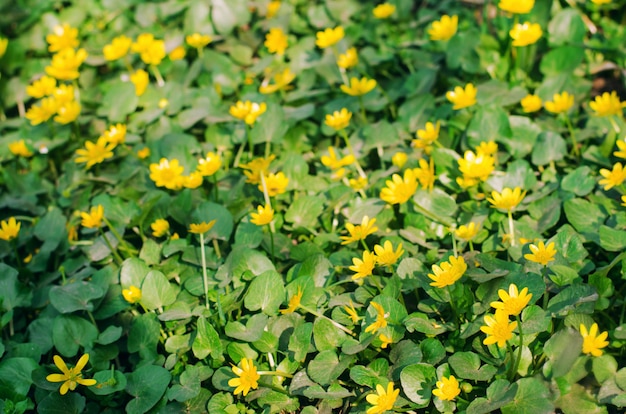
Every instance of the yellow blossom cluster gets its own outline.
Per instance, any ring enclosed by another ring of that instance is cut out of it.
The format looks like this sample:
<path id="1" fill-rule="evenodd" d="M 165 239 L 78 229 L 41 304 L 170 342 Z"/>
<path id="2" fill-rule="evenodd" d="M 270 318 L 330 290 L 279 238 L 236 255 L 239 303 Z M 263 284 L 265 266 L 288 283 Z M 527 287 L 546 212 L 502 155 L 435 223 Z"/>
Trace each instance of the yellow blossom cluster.
<path id="1" fill-rule="evenodd" d="M 164 187 L 171 190 L 179 190 L 183 188 L 195 189 L 201 186 L 205 177 L 214 175 L 218 171 L 222 164 L 221 158 L 218 153 L 208 152 L 205 158 L 199 159 L 196 170 L 187 175 L 183 174 L 184 168 L 180 163 L 178 159 L 168 159 L 164 157 L 160 159 L 158 163 L 153 163 L 149 165 L 150 175 L 150 179 L 154 182 L 157 187 Z"/>

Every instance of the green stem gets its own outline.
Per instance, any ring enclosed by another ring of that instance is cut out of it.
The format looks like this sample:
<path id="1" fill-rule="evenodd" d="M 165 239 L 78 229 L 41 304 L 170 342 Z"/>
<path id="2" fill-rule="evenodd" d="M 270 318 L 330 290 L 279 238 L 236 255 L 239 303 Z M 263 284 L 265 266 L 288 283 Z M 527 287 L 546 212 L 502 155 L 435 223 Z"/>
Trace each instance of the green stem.
<path id="1" fill-rule="evenodd" d="M 220 259 L 222 258 L 221 253 L 219 246 L 219 241 L 218 243 L 217 239 L 213 238 L 212 243 L 213 241 L 213 246 L 216 254 L 219 260 Z"/>
<path id="2" fill-rule="evenodd" d="M 471 253 L 472 252 L 474 251 L 473 243 L 470 239 L 469 244 Z"/>
<path id="3" fill-rule="evenodd" d="M 361 177 L 367 177 L 359 162 L 357 157 L 350 143 L 347 133 L 345 129 L 341 129 L 340 132 L 348 149 L 355 160 L 355 164 L 358 172 Z"/>
<path id="4" fill-rule="evenodd" d="M 249 161 L 252 160 L 253 154 L 253 146 L 252 139 L 250 131 L 250 126 L 249 128 L 246 124 L 246 136 L 248 143 L 248 153 Z"/>
<path id="5" fill-rule="evenodd" d="M 128 244 L 117 231 L 111 223 L 106 217 L 103 217 L 103 220 L 111 232 L 118 241 L 121 250 L 122 250 L 132 255 L 137 255 L 138 251 L 130 247 Z"/>
<path id="6" fill-rule="evenodd" d="M 277 376 L 289 378 L 293 378 L 293 375 L 282 371 L 257 371 L 257 374 L 261 375 L 272 376 Z"/>
<path id="7" fill-rule="evenodd" d="M 523 335 L 522 324 L 521 319 L 519 315 L 516 315 L 515 318 L 516 318 L 519 334 L 519 343 L 518 354 L 514 364 L 513 367 L 512 375 L 514 376 L 517 372 L 519 368 L 520 363 L 521 363 L 523 347 Z M 510 377 L 511 381 L 513 380 L 513 377 Z"/>
<path id="8" fill-rule="evenodd" d="M 326 319 L 339 329 L 351 335 L 351 336 L 355 336 L 355 333 L 351 330 L 322 314 L 305 306 L 299 304 L 299 308 L 315 316 Z"/>
<path id="9" fill-rule="evenodd" d="M 368 124 L 365 108 L 363 102 L 363 100 L 362 95 L 359 95 L 358 97 L 360 108 L 361 116 L 363 120 L 364 124 Z"/>
<path id="10" fill-rule="evenodd" d="M 120 266 L 121 266 L 124 260 L 122 258 L 119 254 L 116 249 L 114 249 L 107 237 L 103 229 L 101 227 L 100 229 L 100 233 L 109 249 L 113 255 L 115 260 L 119 267 Z"/>
<path id="11" fill-rule="evenodd" d="M 212 179 L 213 177 L 213 182 L 214 192 L 215 202 L 218 203 L 219 199 L 218 188 L 216 174 L 213 174 Z"/>
<path id="12" fill-rule="evenodd" d="M 362 245 L 366 251 L 369 251 L 369 249 L 364 239 L 360 239 Z"/>
<path id="13" fill-rule="evenodd" d="M 577 158 L 580 154 L 576 139 L 571 121 L 568 115 L 564 113 L 564 117 L 565 123 L 568 129 L 570 137 L 572 141 L 573 149 L 573 153 Z"/>
<path id="14" fill-rule="evenodd" d="M 274 243 L 274 237 L 272 229 L 270 225 L 268 224 L 269 231 L 270 235 L 270 249 L 271 253 L 272 261 L 275 261 L 276 257 L 275 258 Z"/>
<path id="15" fill-rule="evenodd" d="M 511 239 L 511 246 L 514 247 L 515 245 L 515 241 L 514 224 L 512 215 L 512 211 L 510 208 L 508 211 L 508 217 L 509 231 Z"/>
<path id="16" fill-rule="evenodd" d="M 163 87 L 165 83 L 163 78 L 157 66 L 153 65 L 151 65 L 151 68 L 156 79 L 157 79 L 157 83 L 159 87 Z"/>
<path id="17" fill-rule="evenodd" d="M 453 249 L 453 253 L 455 258 L 458 257 L 457 243 L 456 240 L 453 228 L 450 228 L 450 232 L 452 240 Z"/>
<path id="18" fill-rule="evenodd" d="M 209 309 L 208 286 L 208 281 L 206 261 L 204 235 L 203 233 L 200 233 L 201 251 L 201 256 L 203 276 L 203 280 L 205 299 L 205 303 L 206 309 Z"/>
<path id="19" fill-rule="evenodd" d="M 431 220 L 439 223 L 444 225 L 448 227 L 451 227 L 454 223 L 451 221 L 438 216 L 433 213 L 430 212 L 422 207 L 413 199 L 412 199 L 414 207 L 418 210 L 418 212 L 429 218 Z"/>

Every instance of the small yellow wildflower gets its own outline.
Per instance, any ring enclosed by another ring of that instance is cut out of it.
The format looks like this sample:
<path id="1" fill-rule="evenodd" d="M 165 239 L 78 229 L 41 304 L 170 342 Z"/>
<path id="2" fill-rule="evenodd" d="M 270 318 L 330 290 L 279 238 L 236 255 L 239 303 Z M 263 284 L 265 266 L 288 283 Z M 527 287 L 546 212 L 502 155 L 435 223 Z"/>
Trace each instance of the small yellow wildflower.
<path id="1" fill-rule="evenodd" d="M 396 8 L 396 6 L 389 3 L 383 3 L 376 6 L 373 10 L 373 14 L 376 18 L 381 19 L 385 19 L 389 17 L 395 12 Z"/>
<path id="2" fill-rule="evenodd" d="M 325 124 L 337 131 L 344 129 L 349 125 L 352 115 L 353 114 L 346 109 L 347 108 L 343 108 L 339 111 L 334 111 L 332 115 L 327 113 L 325 120 Z"/>
<path id="3" fill-rule="evenodd" d="M 355 160 L 354 156 L 351 154 L 341 158 L 338 158 L 336 153 L 333 147 L 328 147 L 329 155 L 324 155 L 321 157 L 321 161 L 324 166 L 328 167 L 333 170 L 337 170 L 341 168 L 352 164 Z"/>
<path id="4" fill-rule="evenodd" d="M 340 54 L 337 60 L 337 64 L 340 68 L 344 69 L 348 69 L 354 67 L 358 64 L 358 56 L 356 48 L 352 47 L 347 50 L 344 54 Z"/>
<path id="5" fill-rule="evenodd" d="M 253 184 L 261 184 L 261 174 L 265 175 L 268 170 L 271 163 L 275 158 L 275 155 L 271 155 L 266 158 L 257 158 L 245 164 L 241 164 L 240 168 L 244 169 L 244 173 L 247 178 L 246 182 Z"/>
<path id="6" fill-rule="evenodd" d="M 622 164 L 618 162 L 619 163 L 614 164 L 612 170 L 604 169 L 600 169 L 600 173 L 604 178 L 599 181 L 599 185 L 604 186 L 604 190 L 607 191 L 616 186 L 620 186 L 626 179 L 626 169 L 623 168 Z"/>
<path id="7" fill-rule="evenodd" d="M 366 239 L 368 235 L 375 233 L 379 228 L 375 226 L 376 218 L 370 219 L 366 214 L 362 219 L 361 224 L 356 226 L 351 223 L 346 223 L 345 227 L 348 231 L 350 235 L 348 236 L 343 236 L 339 237 L 344 241 L 340 244 L 345 245 L 362 240 Z"/>
<path id="8" fill-rule="evenodd" d="M 393 382 L 389 382 L 386 389 L 378 383 L 376 386 L 376 395 L 374 393 L 367 395 L 366 400 L 374 406 L 366 410 L 366 414 L 381 414 L 393 410 L 393 406 L 399 394 L 400 390 L 394 388 Z"/>
<path id="9" fill-rule="evenodd" d="M 191 233 L 198 234 L 203 234 L 207 232 L 212 229 L 216 222 L 216 220 L 212 220 L 208 222 L 194 223 L 190 224 L 188 231 Z"/>
<path id="10" fill-rule="evenodd" d="M 366 94 L 375 88 L 377 84 L 376 80 L 363 77 L 360 80 L 353 76 L 350 80 L 350 86 L 345 85 L 341 85 L 340 88 L 343 92 L 351 96 L 361 96 Z"/>
<path id="11" fill-rule="evenodd" d="M 285 193 L 289 182 L 289 180 L 282 171 L 275 174 L 271 173 L 265 177 L 264 175 L 267 192 L 270 197 Z M 264 191 L 262 183 L 258 187 L 260 191 Z"/>
<path id="12" fill-rule="evenodd" d="M 44 75 L 30 85 L 26 87 L 26 91 L 28 95 L 34 98 L 39 99 L 50 95 L 54 93 L 56 86 L 56 79 L 52 77 L 46 76 Z"/>
<path id="13" fill-rule="evenodd" d="M 533 295 L 528 293 L 528 287 L 524 287 L 519 293 L 518 288 L 515 284 L 510 284 L 509 287 L 508 292 L 503 289 L 498 289 L 498 295 L 502 302 L 498 301 L 491 302 L 490 306 L 503 311 L 507 314 L 513 316 L 518 316 L 528 304 Z"/>
<path id="14" fill-rule="evenodd" d="M 434 161 L 431 157 L 430 162 L 428 162 L 424 159 L 419 159 L 419 168 L 414 168 L 413 171 L 415 176 L 419 182 L 422 187 L 431 191 L 434 187 L 434 185 L 436 178 L 434 166 Z"/>
<path id="15" fill-rule="evenodd" d="M 273 79 L 275 84 L 270 84 L 268 80 L 264 80 L 259 88 L 259 92 L 263 94 L 270 94 L 280 90 L 286 90 L 290 88 L 289 84 L 295 79 L 296 75 L 287 68 L 285 70 L 274 75 Z"/>
<path id="16" fill-rule="evenodd" d="M 281 28 L 271 28 L 269 32 L 266 36 L 264 44 L 270 53 L 275 54 L 282 56 L 288 46 L 288 39 L 286 35 Z"/>
<path id="17" fill-rule="evenodd" d="M 405 251 L 402 248 L 402 243 L 399 243 L 395 252 L 393 249 L 393 244 L 388 240 L 384 242 L 383 246 L 378 245 L 378 244 L 374 246 L 374 250 L 376 254 L 376 262 L 381 265 L 386 266 L 391 266 L 395 264 Z"/>
<path id="18" fill-rule="evenodd" d="M 393 343 L 393 339 L 389 337 L 384 334 L 380 334 L 378 338 L 381 342 L 381 347 L 382 349 L 386 349 L 388 346 L 389 345 Z"/>
<path id="19" fill-rule="evenodd" d="M 150 156 L 151 152 L 149 147 L 145 147 L 137 151 L 137 155 L 139 157 L 137 158 L 144 159 Z"/>
<path id="20" fill-rule="evenodd" d="M 211 36 L 198 33 L 193 34 L 189 35 L 185 38 L 187 44 L 191 47 L 198 49 L 202 48 L 206 46 L 213 41 L 212 40 Z"/>
<path id="21" fill-rule="evenodd" d="M 238 119 L 243 120 L 246 124 L 251 126 L 255 123 L 257 118 L 266 111 L 267 107 L 266 103 L 257 103 L 249 101 L 238 101 L 236 104 L 230 107 L 229 112 L 232 116 Z"/>
<path id="22" fill-rule="evenodd" d="M 455 231 L 455 235 L 459 238 L 466 241 L 471 241 L 477 234 L 479 230 L 474 222 L 471 222 L 467 225 L 462 225 L 457 229 Z"/>
<path id="23" fill-rule="evenodd" d="M 405 204 L 415 193 L 418 186 L 418 182 L 412 169 L 408 169 L 404 173 L 403 177 L 397 174 L 393 174 L 392 180 L 386 180 L 386 187 L 381 190 L 380 198 L 390 204 Z"/>
<path id="24" fill-rule="evenodd" d="M 103 55 L 107 61 L 113 61 L 124 57 L 127 55 L 129 50 L 132 43 L 132 39 L 124 35 L 121 35 L 116 37 L 112 40 L 110 44 L 105 45 L 103 49 Z"/>
<path id="25" fill-rule="evenodd" d="M 429 36 L 431 40 L 438 41 L 446 41 L 453 37 L 456 34 L 458 25 L 458 15 L 451 16 L 445 15 L 438 21 L 434 21 L 431 27 L 428 31 Z"/>
<path id="26" fill-rule="evenodd" d="M 98 228 L 102 226 L 102 222 L 104 215 L 104 209 L 102 205 L 98 205 L 91 208 L 90 212 L 81 212 L 80 215 L 82 219 L 80 224 L 84 227 L 89 228 Z"/>
<path id="27" fill-rule="evenodd" d="M 509 316 L 503 310 L 497 309 L 495 312 L 495 317 L 488 315 L 483 316 L 486 324 L 480 327 L 481 331 L 487 334 L 487 336 L 482 343 L 486 345 L 496 344 L 501 348 L 505 346 L 507 341 L 513 337 L 513 332 L 517 326 L 517 322 L 515 321 L 509 323 Z"/>
<path id="28" fill-rule="evenodd" d="M 202 174 L 196 171 L 187 176 L 184 176 L 183 187 L 191 189 L 193 189 L 197 188 L 201 186 L 203 182 L 203 178 Z"/>
<path id="29" fill-rule="evenodd" d="M 316 45 L 320 48 L 327 48 L 334 45 L 340 41 L 345 36 L 344 30 L 342 26 L 338 26 L 335 28 L 327 28 L 323 31 L 318 31 L 316 34 Z"/>
<path id="30" fill-rule="evenodd" d="M 24 140 L 22 138 L 21 140 L 9 143 L 8 146 L 11 153 L 17 156 L 28 157 L 32 157 L 33 153 L 26 144 Z"/>
<path id="31" fill-rule="evenodd" d="M 548 263 L 555 260 L 554 256 L 555 256 L 557 252 L 555 248 L 555 244 L 553 241 L 546 246 L 542 240 L 538 245 L 532 244 L 529 247 L 532 253 L 523 255 L 526 259 L 532 262 L 538 263 L 546 267 Z"/>
<path id="32" fill-rule="evenodd" d="M 545 109 L 552 113 L 558 114 L 567 112 L 574 104 L 574 96 L 569 94 L 567 91 L 562 93 L 553 95 L 553 101 L 549 101 L 545 102 Z"/>
<path id="33" fill-rule="evenodd" d="M 76 101 L 72 101 L 63 104 L 58 107 L 57 112 L 57 116 L 53 117 L 55 121 L 61 124 L 68 124 L 76 120 L 80 114 L 81 108 L 80 104 Z"/>
<path id="34" fill-rule="evenodd" d="M 503 11 L 515 14 L 526 14 L 530 12 L 534 6 L 536 0 L 500 0 L 498 7 Z"/>
<path id="35" fill-rule="evenodd" d="M 521 105 L 525 113 L 531 113 L 539 111 L 542 107 L 543 103 L 539 96 L 533 94 L 529 94 L 520 101 Z"/>
<path id="36" fill-rule="evenodd" d="M 433 395 L 444 401 L 453 401 L 460 393 L 460 389 L 458 380 L 452 375 L 449 377 L 442 377 L 441 380 L 436 382 L 436 389 L 432 391 Z"/>
<path id="37" fill-rule="evenodd" d="M 451 256 L 449 260 L 440 264 L 442 265 L 432 265 L 432 270 L 435 274 L 428 274 L 428 277 L 434 281 L 430 285 L 435 287 L 442 288 L 452 285 L 463 276 L 467 269 L 467 265 L 462 256 L 458 257 Z"/>
<path id="38" fill-rule="evenodd" d="M 169 233 L 170 226 L 168 221 L 164 219 L 158 219 L 151 223 L 151 228 L 153 232 L 153 236 L 156 237 L 161 237 Z"/>
<path id="39" fill-rule="evenodd" d="M 279 10 L 281 5 L 281 1 L 270 1 L 267 7 L 266 18 L 270 19 L 271 18 L 275 16 Z"/>
<path id="40" fill-rule="evenodd" d="M 86 163 L 86 168 L 88 169 L 95 165 L 103 162 L 107 159 L 113 157 L 113 149 L 115 148 L 115 144 L 108 143 L 106 139 L 100 137 L 95 143 L 88 141 L 85 142 L 85 148 L 76 150 L 76 155 L 79 155 L 75 160 L 76 164 L 82 163 Z"/>
<path id="41" fill-rule="evenodd" d="M 476 151 L 477 155 L 492 156 L 496 154 L 497 154 L 498 148 L 498 144 L 494 141 L 483 141 L 476 147 Z"/>
<path id="42" fill-rule="evenodd" d="M 476 154 L 469 150 L 464 153 L 464 157 L 457 160 L 460 171 L 466 179 L 485 181 L 495 169 L 495 159 L 491 156 L 480 153 Z"/>
<path id="43" fill-rule="evenodd" d="M 296 293 L 289 299 L 288 308 L 286 309 L 280 310 L 281 315 L 282 314 L 287 314 L 295 312 L 299 307 L 301 303 L 303 292 L 299 286 Z"/>
<path id="44" fill-rule="evenodd" d="M 197 171 L 203 176 L 211 176 L 217 172 L 221 166 L 222 162 L 221 157 L 213 152 L 208 152 L 206 157 L 198 160 Z"/>
<path id="45" fill-rule="evenodd" d="M 617 95 L 616 91 L 612 91 L 611 93 L 606 92 L 601 95 L 596 96 L 595 100 L 590 102 L 589 106 L 594 112 L 595 116 L 601 116 L 622 115 L 623 110 L 622 107 L 626 106 L 626 102 L 621 102 L 619 97 Z"/>
<path id="46" fill-rule="evenodd" d="M 457 110 L 473 106 L 476 102 L 477 89 L 475 87 L 472 83 L 469 83 L 463 88 L 459 86 L 455 87 L 453 91 L 449 91 L 446 93 L 446 97 L 453 105 L 453 109 Z"/>
<path id="47" fill-rule="evenodd" d="M 367 177 L 359 177 L 355 179 L 349 179 L 349 184 L 352 189 L 356 191 L 358 191 L 363 189 L 368 185 L 368 181 Z"/>
<path id="48" fill-rule="evenodd" d="M 26 112 L 25 117 L 30 120 L 30 124 L 34 126 L 47 121 L 54 115 L 56 114 L 58 108 L 58 104 L 54 98 L 50 97 L 41 100 L 39 105 L 34 105 Z"/>
<path id="49" fill-rule="evenodd" d="M 135 86 L 135 90 L 136 96 L 142 96 L 145 92 L 149 83 L 149 76 L 147 72 L 143 69 L 139 69 L 130 75 L 130 80 L 133 84 Z"/>
<path id="50" fill-rule="evenodd" d="M 262 226 L 268 224 L 273 220 L 274 216 L 274 211 L 269 204 L 264 206 L 260 205 L 257 208 L 257 213 L 251 213 L 251 218 L 250 222 L 258 226 Z"/>
<path id="51" fill-rule="evenodd" d="M 514 210 L 521 202 L 524 198 L 526 194 L 526 191 L 522 192 L 521 188 L 517 187 L 512 190 L 509 188 L 504 188 L 501 193 L 494 191 L 492 193 L 492 198 L 486 199 L 491 203 L 494 208 L 510 211 Z"/>
<path id="52" fill-rule="evenodd" d="M 48 52 L 58 52 L 67 49 L 74 49 L 79 46 L 78 35 L 78 29 L 72 28 L 69 24 L 65 23 L 60 26 L 58 25 L 53 28 L 53 33 L 46 36 L 46 41 L 49 43 Z"/>
<path id="53" fill-rule="evenodd" d="M 126 135 L 127 129 L 126 125 L 120 123 L 112 125 L 100 136 L 108 142 L 115 145 L 119 145 L 124 143 Z"/>
<path id="54" fill-rule="evenodd" d="M 438 139 L 440 131 L 440 123 L 438 120 L 435 125 L 431 122 L 427 122 L 424 129 L 421 129 L 416 132 L 417 139 L 412 141 L 412 145 L 416 148 L 424 149 L 429 147 Z"/>
<path id="55" fill-rule="evenodd" d="M 526 22 L 522 24 L 516 24 L 509 32 L 510 37 L 513 39 L 512 46 L 517 47 L 522 47 L 531 45 L 535 43 L 542 37 L 543 33 L 540 25 L 537 23 Z"/>
<path id="56" fill-rule="evenodd" d="M 181 60 L 185 57 L 186 53 L 186 49 L 182 46 L 178 46 L 171 50 L 168 56 L 171 61 L 174 61 Z"/>
<path id="57" fill-rule="evenodd" d="M 609 345 L 609 343 L 606 339 L 608 338 L 608 332 L 603 332 L 598 335 L 599 327 L 595 322 L 588 331 L 585 325 L 583 324 L 580 325 L 580 332 L 583 339 L 582 351 L 584 354 L 591 355 L 597 357 L 601 356 L 603 353 L 602 349 Z"/>
<path id="58" fill-rule="evenodd" d="M 389 316 L 381 305 L 375 302 L 370 302 L 371 305 L 376 311 L 377 316 L 375 321 L 365 329 L 365 332 L 375 334 L 378 330 L 387 326 L 387 322 L 386 318 Z"/>
<path id="59" fill-rule="evenodd" d="M 618 148 L 618 151 L 613 152 L 613 155 L 619 158 L 626 159 L 626 139 L 619 139 L 621 140 L 617 140 L 616 144 Z"/>
<path id="60" fill-rule="evenodd" d="M 73 80 L 79 78 L 79 73 L 78 69 L 87 57 L 87 52 L 83 49 L 73 50 L 75 49 L 64 49 L 53 55 L 51 64 L 45 68 L 47 74 L 59 80 Z"/>
<path id="61" fill-rule="evenodd" d="M 75 98 L 74 93 L 74 88 L 72 85 L 62 84 L 57 88 L 55 88 L 51 95 L 55 98 L 56 102 L 60 105 L 74 101 Z"/>
<path id="62" fill-rule="evenodd" d="M 392 156 L 392 164 L 401 170 L 408 160 L 408 155 L 404 152 L 398 152 Z"/>
<path id="63" fill-rule="evenodd" d="M 130 303 L 132 304 L 136 303 L 140 301 L 142 297 L 142 291 L 137 287 L 133 285 L 128 288 L 129 289 L 124 289 L 122 290 L 122 294 L 125 300 Z"/>
<path id="64" fill-rule="evenodd" d="M 179 165 L 179 161 L 176 159 L 169 160 L 165 158 L 161 158 L 158 164 L 153 162 L 149 167 L 150 171 L 150 179 L 155 182 L 156 187 L 165 187 L 172 190 L 177 190 L 183 187 L 184 181 L 183 175 L 184 167 Z"/>
<path id="65" fill-rule="evenodd" d="M 251 389 L 257 389 L 260 376 L 257 372 L 257 370 L 252 359 L 244 358 L 241 361 L 241 368 L 234 366 L 232 368 L 233 373 L 239 378 L 233 378 L 228 381 L 228 385 L 232 387 L 236 387 L 233 393 L 236 395 L 242 392 L 244 397 L 248 394 Z"/>
<path id="66" fill-rule="evenodd" d="M 352 301 L 350 301 L 350 305 L 349 306 L 347 305 L 343 307 L 343 308 L 350 318 L 353 324 L 357 324 L 361 318 L 358 314 L 356 310 Z"/>
<path id="67" fill-rule="evenodd" d="M 375 267 L 376 263 L 376 255 L 373 253 L 368 251 L 364 251 L 362 256 L 362 260 L 358 258 L 352 258 L 353 265 L 348 268 L 356 273 L 352 276 L 352 280 L 358 280 L 366 277 L 371 275 Z"/>
<path id="68" fill-rule="evenodd" d="M 18 237 L 21 225 L 21 222 L 16 221 L 15 217 L 11 217 L 7 220 L 2 220 L 0 223 L 0 239 L 7 241 L 9 241 Z"/>
<path id="69" fill-rule="evenodd" d="M 78 384 L 86 386 L 93 386 L 98 382 L 94 379 L 84 379 L 81 372 L 88 362 L 89 360 L 89 354 L 84 354 L 73 368 L 68 368 L 66 364 L 60 356 L 54 355 L 53 359 L 56 366 L 63 374 L 51 374 L 46 377 L 46 380 L 50 382 L 63 382 L 59 391 L 61 395 L 65 395 L 69 390 L 74 391 Z"/>
<path id="70" fill-rule="evenodd" d="M 7 38 L 4 38 L 0 37 L 0 58 L 2 58 L 5 54 L 8 47 L 8 44 L 9 42 Z"/>

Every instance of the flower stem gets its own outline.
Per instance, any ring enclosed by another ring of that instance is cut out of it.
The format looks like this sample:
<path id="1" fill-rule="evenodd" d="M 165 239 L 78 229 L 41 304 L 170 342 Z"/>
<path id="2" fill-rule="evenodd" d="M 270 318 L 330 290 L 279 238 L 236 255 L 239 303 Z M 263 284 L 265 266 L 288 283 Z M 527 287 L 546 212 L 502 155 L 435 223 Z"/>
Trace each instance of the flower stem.
<path id="1" fill-rule="evenodd" d="M 293 378 L 293 375 L 282 371 L 257 371 L 257 374 L 262 375 L 273 376 L 277 376 L 289 378 Z"/>
<path id="2" fill-rule="evenodd" d="M 117 231 L 111 223 L 106 217 L 103 217 L 103 220 L 111 232 L 118 241 L 120 249 L 132 255 L 137 255 L 138 251 L 130 247 L 128 244 Z"/>
<path id="3" fill-rule="evenodd" d="M 519 315 L 515 316 L 519 333 L 519 342 L 518 353 L 517 358 L 512 359 L 512 368 L 510 372 L 509 379 L 511 381 L 513 381 L 514 377 L 517 372 L 519 368 L 519 364 L 521 363 L 523 347 L 523 333 L 521 319 Z M 513 352 L 512 355 L 513 357 Z"/>
<path id="4" fill-rule="evenodd" d="M 218 203 L 219 199 L 218 188 L 216 174 L 213 174 L 212 179 L 213 177 L 213 182 L 214 192 L 215 202 Z"/>
<path id="5" fill-rule="evenodd" d="M 250 129 L 246 124 L 246 136 L 248 143 L 248 153 L 249 161 L 252 160 L 253 154 L 253 146 L 251 133 Z"/>
<path id="6" fill-rule="evenodd" d="M 328 317 L 316 311 L 302 305 L 299 305 L 299 309 L 300 308 L 305 311 L 318 317 L 326 319 L 339 329 L 351 335 L 351 336 L 355 336 L 355 333 L 351 330 L 342 325 Z"/>
<path id="7" fill-rule="evenodd" d="M 508 211 L 508 217 L 509 231 L 511 239 L 511 246 L 513 247 L 515 246 L 515 242 L 514 225 L 512 214 L 512 210 L 510 208 Z"/>
<path id="8" fill-rule="evenodd" d="M 354 162 L 356 166 L 358 172 L 361 177 L 366 178 L 366 175 L 360 164 L 352 147 L 345 129 L 341 129 L 340 131 L 346 145 L 351 154 L 354 158 Z"/>
<path id="9" fill-rule="evenodd" d="M 159 87 L 163 87 L 165 83 L 163 78 L 157 66 L 153 65 L 151 65 L 151 68 L 156 79 L 157 79 L 157 83 Z"/>
<path id="10" fill-rule="evenodd" d="M 418 210 L 418 212 L 424 215 L 430 219 L 431 220 L 447 226 L 447 227 L 451 227 L 454 223 L 451 221 L 438 216 L 430 212 L 422 207 L 413 199 L 412 199 L 414 207 Z"/>
<path id="11" fill-rule="evenodd" d="M 572 141 L 573 149 L 573 153 L 577 158 L 580 154 L 574 132 L 573 127 L 573 126 L 569 117 L 566 113 L 564 117 L 565 122 L 569 132 L 570 137 Z"/>
<path id="12" fill-rule="evenodd" d="M 456 240 L 454 230 L 453 228 L 449 228 L 452 240 L 453 249 L 453 253 L 455 258 L 458 257 L 457 243 Z"/>
<path id="13" fill-rule="evenodd" d="M 103 229 L 99 228 L 100 232 L 107 246 L 111 252 L 118 266 L 121 266 L 124 260 L 122 258 L 119 254 L 116 249 L 114 249 L 107 237 Z"/>
<path id="14" fill-rule="evenodd" d="M 201 256 L 203 275 L 203 280 L 205 299 L 205 303 L 206 309 L 209 309 L 208 288 L 208 282 L 206 262 L 205 247 L 204 238 L 204 234 L 200 232 L 201 252 Z"/>

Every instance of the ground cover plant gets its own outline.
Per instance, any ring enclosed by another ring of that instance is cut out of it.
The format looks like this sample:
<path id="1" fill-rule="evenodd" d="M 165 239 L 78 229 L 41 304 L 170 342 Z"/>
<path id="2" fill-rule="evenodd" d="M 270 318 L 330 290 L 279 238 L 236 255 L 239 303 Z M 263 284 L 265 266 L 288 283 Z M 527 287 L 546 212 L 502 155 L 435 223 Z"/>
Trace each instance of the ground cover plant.
<path id="1" fill-rule="evenodd" d="M 624 120 L 625 2 L 613 0 L 359 1 L 174 0 L 151 2 L 128 0 L 48 1 L 23 0 L 0 5 L 0 331 L 0 405 L 5 413 L 368 413 L 400 412 L 615 413 L 626 407 L 626 251 L 626 124 Z"/>

